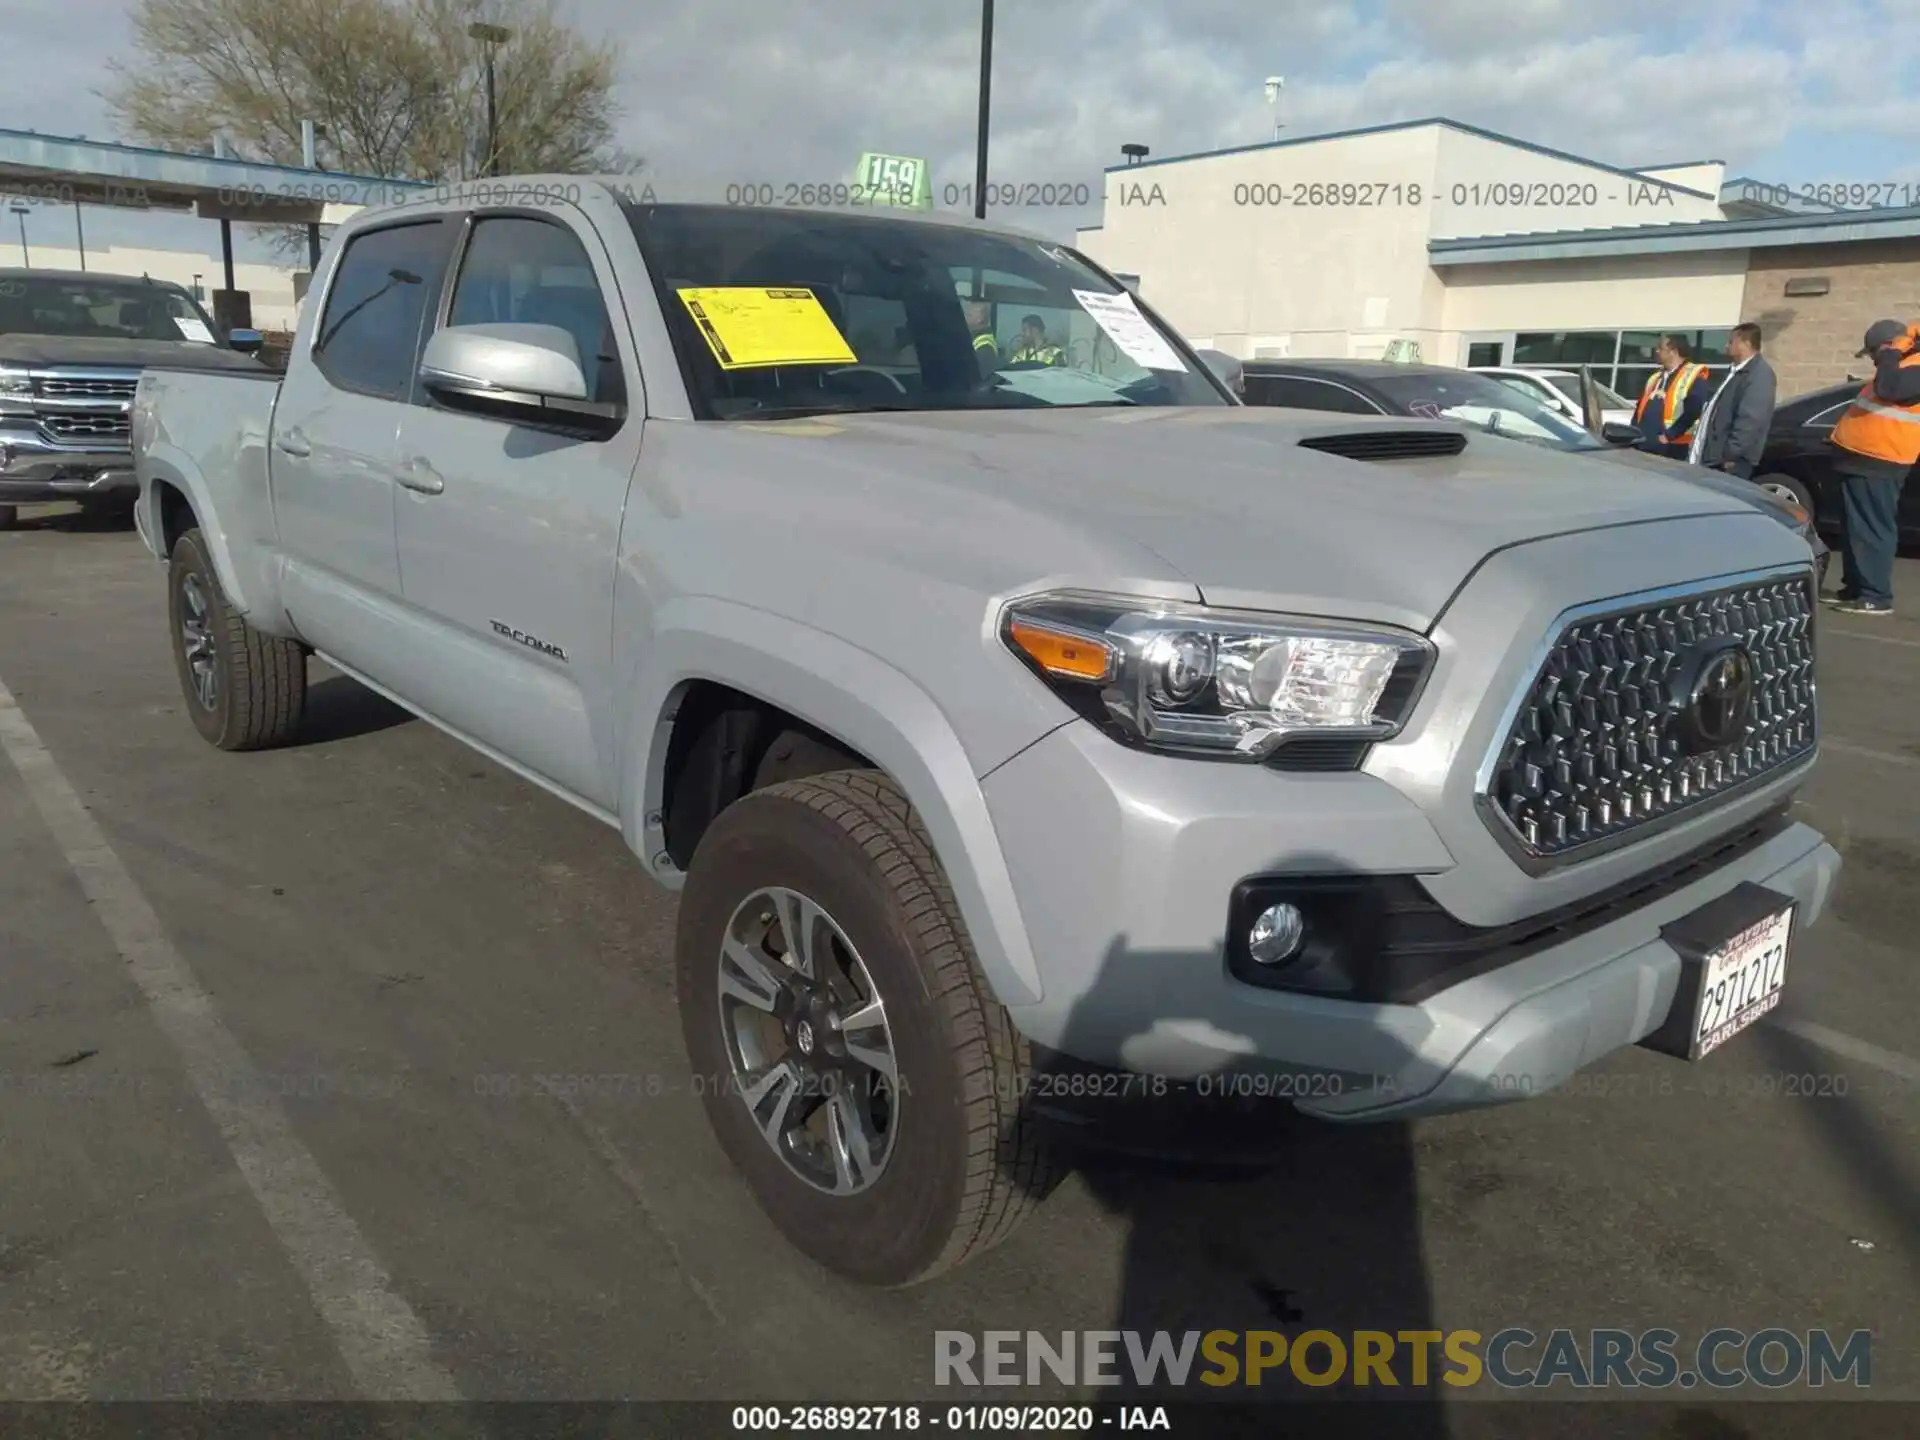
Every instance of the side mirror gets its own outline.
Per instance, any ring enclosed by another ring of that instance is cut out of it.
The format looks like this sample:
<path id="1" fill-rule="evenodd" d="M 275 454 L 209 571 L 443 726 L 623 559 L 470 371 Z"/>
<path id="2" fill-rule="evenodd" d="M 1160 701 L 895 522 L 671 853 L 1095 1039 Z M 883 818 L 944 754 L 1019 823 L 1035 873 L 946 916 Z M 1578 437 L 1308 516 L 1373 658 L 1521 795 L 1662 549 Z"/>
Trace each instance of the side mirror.
<path id="1" fill-rule="evenodd" d="M 430 393 L 450 404 L 478 402 L 483 408 L 539 412 L 548 410 L 552 401 L 560 419 L 570 408 L 563 402 L 575 402 L 584 408 L 589 392 L 577 345 L 571 333 L 558 327 L 538 324 L 492 323 L 443 328 L 432 336 L 423 355 L 418 377 Z"/>
<path id="2" fill-rule="evenodd" d="M 1236 397 L 1244 399 L 1245 392 L 1244 373 L 1241 363 L 1237 358 L 1216 349 L 1202 348 L 1196 352 L 1209 369 Z"/>
<path id="3" fill-rule="evenodd" d="M 1600 438 L 1608 444 L 1625 446 L 1637 444 L 1642 438 L 1641 433 L 1636 427 L 1618 422 L 1606 422 L 1601 427 Z"/>
<path id="4" fill-rule="evenodd" d="M 247 328 L 234 328 L 228 332 L 228 344 L 233 350 L 247 354 L 255 354 L 263 347 L 264 337 L 258 330 Z"/>

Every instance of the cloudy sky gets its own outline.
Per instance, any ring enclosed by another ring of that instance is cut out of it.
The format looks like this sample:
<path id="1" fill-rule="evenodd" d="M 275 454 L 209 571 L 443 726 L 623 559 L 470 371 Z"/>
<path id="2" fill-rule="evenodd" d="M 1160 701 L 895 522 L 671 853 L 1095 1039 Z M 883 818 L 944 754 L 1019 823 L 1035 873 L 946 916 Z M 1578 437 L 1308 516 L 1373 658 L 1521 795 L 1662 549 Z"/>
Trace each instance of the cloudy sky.
<path id="1" fill-rule="evenodd" d="M 1273 133 L 1261 83 L 1271 73 L 1286 77 L 1282 114 L 1289 136 L 1440 115 L 1627 167 L 1708 157 L 1726 160 L 1730 172 L 1791 184 L 1920 177 L 1920 12 L 1907 0 L 1714 0 L 1678 7 L 1669 0 L 997 0 L 992 155 L 996 181 L 1088 183 L 1098 195 L 1101 171 L 1128 141 L 1149 145 L 1156 157 L 1259 141 Z M 662 176 L 771 181 L 845 180 L 858 153 L 871 148 L 927 158 L 937 190 L 972 179 L 980 12 L 976 0 L 701 0 L 672 6 L 623 0 L 567 0 L 578 28 L 621 42 L 626 144 Z M 0 126 L 116 139 L 115 123 L 97 94 L 103 56 L 129 53 L 128 0 L 18 0 L 7 8 L 8 81 L 0 93 Z M 1017 218 L 1063 235 L 1095 215 L 1065 211 Z M 127 220 L 89 214 L 89 240 L 122 238 Z M 212 227 L 172 221 L 169 243 L 206 244 Z"/>

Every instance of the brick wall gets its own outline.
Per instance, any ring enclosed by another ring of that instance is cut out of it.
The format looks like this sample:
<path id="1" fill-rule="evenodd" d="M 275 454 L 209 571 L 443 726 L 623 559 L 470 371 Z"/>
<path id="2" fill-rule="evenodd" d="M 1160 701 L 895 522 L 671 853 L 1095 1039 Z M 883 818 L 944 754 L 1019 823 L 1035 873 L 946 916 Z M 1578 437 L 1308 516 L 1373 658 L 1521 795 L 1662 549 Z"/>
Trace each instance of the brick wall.
<path id="1" fill-rule="evenodd" d="M 1920 239 L 1852 243 L 1845 245 L 1756 248 L 1751 252 L 1740 319 L 1762 326 L 1764 352 L 1778 374 L 1781 400 L 1844 381 L 1849 374 L 1866 375 L 1868 362 L 1854 357 L 1869 324 L 1878 319 L 1920 320 Z M 1784 293 L 1788 278 L 1825 275 L 1831 284 L 1826 295 L 1789 297 Z"/>

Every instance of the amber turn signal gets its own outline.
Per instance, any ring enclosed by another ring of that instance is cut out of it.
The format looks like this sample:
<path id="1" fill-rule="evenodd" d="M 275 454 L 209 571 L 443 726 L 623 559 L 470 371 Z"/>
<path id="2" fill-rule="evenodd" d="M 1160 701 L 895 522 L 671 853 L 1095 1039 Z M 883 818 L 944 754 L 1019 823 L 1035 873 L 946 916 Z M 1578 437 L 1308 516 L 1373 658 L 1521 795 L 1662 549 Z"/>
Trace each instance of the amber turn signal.
<path id="1" fill-rule="evenodd" d="M 1095 682 L 1111 678 L 1116 658 L 1114 650 L 1102 642 L 1073 633 L 1041 626 L 1030 621 L 1016 619 L 1010 623 L 1008 634 L 1013 644 L 1048 673 L 1063 677 Z"/>

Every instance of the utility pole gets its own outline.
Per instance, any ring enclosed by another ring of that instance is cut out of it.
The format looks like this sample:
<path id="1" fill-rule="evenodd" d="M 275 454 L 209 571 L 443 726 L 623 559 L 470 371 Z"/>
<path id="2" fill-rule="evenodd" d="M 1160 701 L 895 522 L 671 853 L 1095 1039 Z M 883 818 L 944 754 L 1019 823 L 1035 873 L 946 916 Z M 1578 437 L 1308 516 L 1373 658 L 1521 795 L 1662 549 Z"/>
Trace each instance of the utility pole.
<path id="1" fill-rule="evenodd" d="M 18 218 L 23 264 L 24 268 L 31 268 L 31 264 L 25 222 L 29 207 L 26 202 L 16 199 L 9 208 Z"/>
<path id="2" fill-rule="evenodd" d="M 498 157 L 496 92 L 495 87 L 495 48 L 509 40 L 513 32 L 507 27 L 477 20 L 468 27 L 468 35 L 481 42 L 484 48 L 486 120 L 486 144 L 482 172 L 483 176 L 491 177 L 497 173 Z"/>
<path id="3" fill-rule="evenodd" d="M 987 211 L 988 160 L 991 70 L 994 0 L 982 0 L 982 33 L 981 37 L 975 201 L 975 218 L 985 219 Z"/>
<path id="4" fill-rule="evenodd" d="M 73 203 L 79 256 L 79 263 L 82 273 L 86 270 L 86 257 L 83 225 L 80 202 L 76 199 Z"/>

